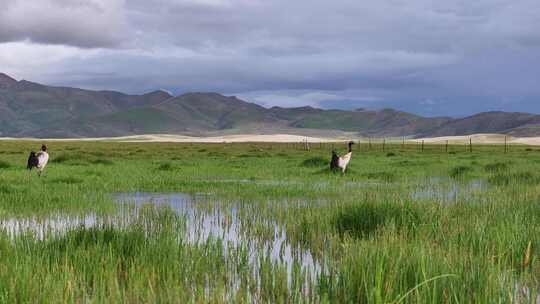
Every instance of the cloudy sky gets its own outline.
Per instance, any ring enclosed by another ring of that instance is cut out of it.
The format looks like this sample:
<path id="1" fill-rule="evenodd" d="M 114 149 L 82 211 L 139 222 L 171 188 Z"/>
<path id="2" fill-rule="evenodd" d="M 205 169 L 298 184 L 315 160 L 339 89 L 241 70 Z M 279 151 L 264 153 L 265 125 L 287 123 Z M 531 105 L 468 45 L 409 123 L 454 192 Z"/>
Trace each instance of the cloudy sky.
<path id="1" fill-rule="evenodd" d="M 74 86 L 95 89 L 113 89 L 135 94 L 162 88 L 178 94 L 189 91 L 214 91 L 243 98 L 267 106 L 299 106 L 308 105 L 327 108 L 375 108 L 392 107 L 421 114 L 459 116 L 485 110 L 529 111 L 540 113 L 540 2 L 536 0 L 333 0 L 39 0 L 0 0 L 0 70 L 15 77 L 53 85 Z"/>

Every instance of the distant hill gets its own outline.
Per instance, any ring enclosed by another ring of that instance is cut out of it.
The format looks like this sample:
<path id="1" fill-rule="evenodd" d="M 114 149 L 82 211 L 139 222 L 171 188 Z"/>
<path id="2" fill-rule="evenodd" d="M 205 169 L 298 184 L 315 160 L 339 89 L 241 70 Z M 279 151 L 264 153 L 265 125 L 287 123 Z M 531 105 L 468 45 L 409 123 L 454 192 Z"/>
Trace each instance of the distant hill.
<path id="1" fill-rule="evenodd" d="M 526 113 L 510 112 L 486 112 L 459 119 L 449 121 L 431 132 L 427 132 L 426 135 L 433 136 L 444 136 L 465 135 L 477 133 L 497 133 L 508 134 L 516 136 L 531 136 L 540 135 L 540 115 Z"/>
<path id="2" fill-rule="evenodd" d="M 308 107 L 288 108 L 274 107 L 269 109 L 234 97 L 229 97 L 214 93 L 189 93 L 174 97 L 165 91 L 156 91 L 141 95 L 130 95 L 112 91 L 94 91 L 75 88 L 48 86 L 24 80 L 18 81 L 8 75 L 0 73 L 0 136 L 53 138 L 119 136 L 155 133 L 202 135 L 211 132 L 251 132 L 255 130 L 299 130 L 337 130 L 351 132 L 360 136 L 401 136 L 422 137 L 460 135 L 479 133 L 503 133 L 518 136 L 540 136 L 540 115 L 524 113 L 488 112 L 458 119 L 446 117 L 424 117 L 392 109 L 374 110 L 359 109 L 354 111 L 336 110 L 325 110 Z"/>

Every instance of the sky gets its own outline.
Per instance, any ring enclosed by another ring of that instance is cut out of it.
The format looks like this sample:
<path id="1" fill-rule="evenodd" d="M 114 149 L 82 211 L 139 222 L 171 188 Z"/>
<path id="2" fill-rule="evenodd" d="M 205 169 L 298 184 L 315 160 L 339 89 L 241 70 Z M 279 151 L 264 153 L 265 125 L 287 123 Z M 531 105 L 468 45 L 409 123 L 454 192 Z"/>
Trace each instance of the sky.
<path id="1" fill-rule="evenodd" d="M 530 0 L 299 0 L 0 0 L 0 71 L 13 77 L 53 85 L 116 90 L 128 93 L 142 93 L 162 88 L 177 94 L 194 91 L 213 92 L 236 96 L 268 107 L 275 106 L 289 107 L 304 106 L 349 109 L 365 108 L 376 109 L 388 107 L 428 116 L 462 116 L 490 110 L 540 112 L 540 0 Z"/>

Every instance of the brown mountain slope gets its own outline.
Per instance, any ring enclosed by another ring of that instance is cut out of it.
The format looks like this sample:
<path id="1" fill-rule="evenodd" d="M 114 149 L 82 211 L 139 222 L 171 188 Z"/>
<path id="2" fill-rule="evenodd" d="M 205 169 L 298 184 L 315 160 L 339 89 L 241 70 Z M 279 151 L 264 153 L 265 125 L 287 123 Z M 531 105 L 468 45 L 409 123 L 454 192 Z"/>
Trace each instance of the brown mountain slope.
<path id="1" fill-rule="evenodd" d="M 347 131 L 355 131 L 366 136 L 412 136 L 435 129 L 452 120 L 446 117 L 434 118 L 426 118 L 400 111 L 389 109 L 385 109 L 378 111 L 359 110 L 355 111 L 331 110 L 324 110 L 307 107 L 288 109 L 275 107 L 269 110 L 278 118 L 291 121 L 291 126 L 301 128 L 326 129 L 337 129 Z"/>
<path id="2" fill-rule="evenodd" d="M 525 134 L 531 125 L 540 124 L 540 115 L 526 113 L 493 111 L 495 112 L 486 112 L 459 119 L 455 119 L 447 122 L 438 128 L 430 132 L 427 132 L 423 135 L 432 136 L 446 136 L 465 135 L 479 133 L 484 133 Z M 538 135 L 540 133 L 530 134 L 531 135 Z"/>
<path id="3" fill-rule="evenodd" d="M 0 76 L 0 136 L 5 135 L 15 136 L 32 135 L 32 130 L 45 130 L 57 123 L 77 120 L 83 123 L 87 119 L 98 116 L 105 115 L 137 107 L 150 106 L 164 101 L 172 97 L 164 92 L 158 91 L 143 95 L 129 95 L 117 92 L 107 91 L 93 91 L 74 88 L 47 86 L 23 80 L 17 81 L 10 77 L 4 77 Z M 66 135 L 71 134 L 71 130 L 66 130 Z"/>
<path id="4" fill-rule="evenodd" d="M 17 81 L 9 76 L 3 73 L 0 73 L 0 88 L 4 88 L 5 89 L 17 84 Z"/>
<path id="5" fill-rule="evenodd" d="M 503 133 L 524 136 L 540 135 L 540 115 L 524 113 L 489 112 L 458 119 L 443 117 L 424 117 L 392 109 L 347 111 L 343 110 L 323 110 L 310 107 L 288 108 L 275 107 L 268 109 L 253 103 L 215 93 L 189 93 L 174 97 L 163 91 L 156 91 L 141 95 L 130 95 L 112 91 L 94 91 L 75 88 L 48 86 L 23 80 L 19 81 L 0 73 L 0 136 L 61 137 L 81 137 L 114 136 L 155 133 L 204 134 L 211 132 L 250 132 L 254 130 L 291 130 L 338 130 L 352 132 L 358 135 L 377 137 L 389 137 L 400 136 L 421 137 L 463 135 L 477 133 Z"/>
<path id="6" fill-rule="evenodd" d="M 213 129 L 228 129 L 255 122 L 266 123 L 273 122 L 277 122 L 277 120 L 268 115 L 268 109 L 255 104 L 246 102 L 235 97 L 228 97 L 215 93 L 187 93 L 169 100 L 156 106 L 156 108 L 173 114 L 180 119 L 190 121 L 192 125 L 202 128 Z"/>

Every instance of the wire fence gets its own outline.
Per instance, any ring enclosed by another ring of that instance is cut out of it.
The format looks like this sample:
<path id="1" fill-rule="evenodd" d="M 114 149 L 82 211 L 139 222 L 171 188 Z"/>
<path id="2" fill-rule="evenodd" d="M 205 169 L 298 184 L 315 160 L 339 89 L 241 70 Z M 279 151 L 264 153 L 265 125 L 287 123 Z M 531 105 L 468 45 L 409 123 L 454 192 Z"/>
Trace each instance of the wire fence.
<path id="1" fill-rule="evenodd" d="M 487 143 L 485 139 L 472 137 L 461 137 L 458 139 L 417 139 L 388 137 L 389 138 L 367 138 L 352 140 L 355 143 L 354 150 L 358 151 L 403 152 L 415 152 L 448 153 L 452 154 L 466 152 L 470 153 L 477 152 L 491 152 L 505 153 L 521 151 L 540 151 L 540 147 L 536 146 L 531 146 L 520 143 L 513 143 L 509 137 L 501 137 L 497 139 L 490 139 Z M 261 146 L 268 145 L 272 147 L 284 146 L 292 149 L 309 151 L 314 150 L 343 150 L 347 148 L 348 140 L 318 142 L 307 139 L 301 142 L 283 143 L 261 143 L 257 145 Z"/>

